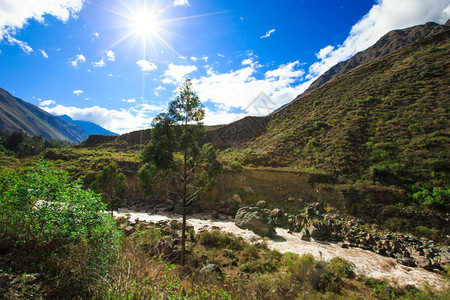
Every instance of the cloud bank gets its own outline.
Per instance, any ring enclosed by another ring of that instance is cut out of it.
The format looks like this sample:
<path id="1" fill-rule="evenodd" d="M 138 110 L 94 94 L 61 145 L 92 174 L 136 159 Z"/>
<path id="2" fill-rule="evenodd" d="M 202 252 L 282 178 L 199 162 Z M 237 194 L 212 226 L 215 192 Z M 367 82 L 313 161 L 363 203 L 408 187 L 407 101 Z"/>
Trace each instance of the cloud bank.
<path id="1" fill-rule="evenodd" d="M 28 54 L 34 50 L 25 42 L 17 40 L 13 36 L 20 30 L 26 26 L 29 20 L 33 19 L 41 23 L 44 23 L 44 15 L 53 16 L 63 22 L 68 21 L 70 17 L 76 17 L 82 8 L 85 0 L 38 0 L 2 0 L 0 3 L 0 40 L 5 39 L 12 45 L 18 45 L 24 52 Z"/>
<path id="2" fill-rule="evenodd" d="M 328 45 L 320 50 L 317 54 L 318 61 L 309 67 L 309 73 L 308 78 L 314 78 L 321 75 L 334 65 L 349 58 L 358 52 L 366 49 L 371 46 L 386 33 L 392 30 L 404 28 L 432 21 L 440 23 L 445 23 L 450 17 L 450 4 L 448 0 L 379 0 L 362 19 L 353 26 L 348 37 L 341 45 L 335 46 Z"/>

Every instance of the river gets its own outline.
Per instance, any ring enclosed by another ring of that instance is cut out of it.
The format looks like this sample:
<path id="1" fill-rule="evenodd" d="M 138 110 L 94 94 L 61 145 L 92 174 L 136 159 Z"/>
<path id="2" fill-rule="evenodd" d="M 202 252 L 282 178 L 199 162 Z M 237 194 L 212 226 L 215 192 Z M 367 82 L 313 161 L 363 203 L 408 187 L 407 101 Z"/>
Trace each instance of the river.
<path id="1" fill-rule="evenodd" d="M 343 248 L 337 244 L 314 241 L 309 242 L 301 240 L 300 235 L 296 233 L 289 233 L 288 230 L 281 228 L 276 228 L 276 236 L 272 239 L 265 239 L 269 249 L 277 250 L 282 253 L 289 252 L 295 253 L 301 255 L 305 253 L 310 253 L 318 259 L 328 261 L 335 257 L 340 257 L 352 262 L 355 266 L 354 270 L 356 274 L 363 275 L 386 281 L 393 285 L 401 286 L 410 285 L 415 285 L 421 288 L 427 284 L 438 289 L 448 288 L 449 284 L 440 275 L 421 268 L 413 268 L 404 266 L 396 262 L 396 260 L 391 258 L 382 256 L 373 252 L 357 248 Z M 241 237 L 247 241 L 254 243 L 264 241 L 261 237 L 249 230 L 245 230 L 237 227 L 233 221 L 224 217 L 218 220 L 213 220 L 209 214 L 195 214 L 187 216 L 187 224 L 193 226 L 196 232 L 215 228 Z M 163 214 L 152 214 L 122 210 L 115 213 L 115 217 L 123 216 L 128 217 L 132 223 L 137 220 L 156 223 L 160 221 L 177 220 L 182 221 L 181 216 L 169 213 Z"/>

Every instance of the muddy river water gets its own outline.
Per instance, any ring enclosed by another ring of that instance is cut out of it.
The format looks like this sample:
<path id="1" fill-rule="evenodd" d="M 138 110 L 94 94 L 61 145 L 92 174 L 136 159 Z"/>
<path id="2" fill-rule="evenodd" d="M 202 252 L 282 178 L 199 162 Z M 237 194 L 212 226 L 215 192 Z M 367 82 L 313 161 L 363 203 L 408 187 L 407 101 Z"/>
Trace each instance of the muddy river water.
<path id="1" fill-rule="evenodd" d="M 277 235 L 272 239 L 265 239 L 269 249 L 277 250 L 283 253 L 290 252 L 299 254 L 310 253 L 318 259 L 328 261 L 334 257 L 341 257 L 354 263 L 355 267 L 355 273 L 382 280 L 384 280 L 396 285 L 402 286 L 410 284 L 422 287 L 427 284 L 438 289 L 448 287 L 448 283 L 439 275 L 424 269 L 407 267 L 397 263 L 394 259 L 382 256 L 376 253 L 357 248 L 343 248 L 337 244 L 314 241 L 309 242 L 301 240 L 300 235 L 296 233 L 289 233 L 287 229 L 276 228 Z M 232 220 L 224 218 L 217 220 L 212 219 L 209 214 L 196 214 L 187 216 L 187 224 L 193 226 L 196 232 L 213 228 L 239 236 L 248 241 L 253 243 L 260 242 L 264 239 L 251 231 L 242 229 L 237 227 Z M 177 220 L 181 221 L 181 216 L 169 213 L 165 214 L 152 214 L 122 210 L 114 216 L 123 216 L 128 217 L 132 222 L 137 220 L 149 222 L 155 222 L 171 220 Z"/>

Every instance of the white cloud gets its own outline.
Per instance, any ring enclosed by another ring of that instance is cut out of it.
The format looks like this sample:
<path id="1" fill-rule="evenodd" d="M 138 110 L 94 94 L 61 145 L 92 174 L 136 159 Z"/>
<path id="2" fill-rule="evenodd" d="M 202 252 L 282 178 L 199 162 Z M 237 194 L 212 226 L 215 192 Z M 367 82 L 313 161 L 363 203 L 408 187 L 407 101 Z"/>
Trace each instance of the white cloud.
<path id="1" fill-rule="evenodd" d="M 74 90 L 73 93 L 78 96 L 83 93 L 85 92 L 82 90 Z"/>
<path id="2" fill-rule="evenodd" d="M 128 99 L 122 99 L 123 102 L 131 103 L 135 103 L 136 101 L 136 99 L 132 98 Z"/>
<path id="3" fill-rule="evenodd" d="M 109 109 L 97 106 L 89 107 L 85 108 L 71 107 L 60 105 L 53 107 L 49 107 L 41 106 L 40 108 L 54 115 L 61 115 L 66 114 L 75 120 L 79 120 L 93 122 L 111 131 L 121 134 L 136 130 L 150 128 L 153 117 L 156 113 L 165 109 L 165 107 L 146 104 L 141 104 L 127 110 L 123 109 L 119 110 L 109 110 Z"/>
<path id="4" fill-rule="evenodd" d="M 39 50 L 44 58 L 48 59 L 48 54 L 43 50 L 39 49 Z"/>
<path id="5" fill-rule="evenodd" d="M 93 37 L 98 38 L 99 37 L 99 33 L 98 32 L 94 32 L 92 35 Z"/>
<path id="6" fill-rule="evenodd" d="M 256 78 L 260 65 L 253 63 L 245 65 L 243 68 L 225 73 L 214 72 L 214 70 L 210 69 L 208 75 L 192 80 L 194 88 L 203 102 L 209 101 L 223 106 L 222 114 L 226 114 L 227 110 L 234 108 L 239 108 L 252 115 L 264 115 L 272 111 L 282 105 L 291 101 L 299 94 L 307 88 L 306 83 L 299 84 L 304 74 L 303 70 L 297 68 L 301 65 L 296 61 L 284 65 L 280 65 L 277 69 L 267 71 L 263 79 Z M 261 97 L 261 93 L 267 94 L 267 98 Z"/>
<path id="7" fill-rule="evenodd" d="M 143 72 L 147 72 L 152 71 L 157 69 L 157 66 L 153 63 L 144 59 L 142 59 L 136 62 L 136 64 L 140 67 Z"/>
<path id="8" fill-rule="evenodd" d="M 224 58 L 225 56 L 223 54 L 219 53 L 218 52 L 218 56 Z"/>
<path id="9" fill-rule="evenodd" d="M 195 62 L 199 59 L 198 58 L 194 56 L 190 56 L 192 57 L 190 59 Z"/>
<path id="10" fill-rule="evenodd" d="M 24 52 L 29 53 L 33 51 L 31 47 L 25 42 L 17 40 L 13 36 L 15 35 L 28 24 L 29 20 L 33 19 L 41 23 L 44 23 L 44 16 L 53 16 L 65 23 L 70 17 L 76 17 L 76 14 L 81 10 L 85 0 L 61 0 L 57 1 L 53 0 L 16 0 L 12 1 L 0 1 L 0 40 L 5 39 L 12 45 L 18 45 Z"/>
<path id="11" fill-rule="evenodd" d="M 190 6 L 189 0 L 176 0 L 173 2 L 173 6 Z"/>
<path id="12" fill-rule="evenodd" d="M 56 102 L 53 100 L 43 100 L 45 101 L 40 101 L 39 105 L 42 106 L 51 106 L 55 104 Z"/>
<path id="13" fill-rule="evenodd" d="M 13 37 L 8 33 L 7 32 L 4 36 L 10 45 L 17 45 L 27 54 L 29 54 L 34 51 L 33 50 L 26 42 L 22 41 L 19 40 Z M 0 34 L 1 36 L 1 32 L 0 30 Z M 0 35 L 0 39 L 1 41 L 1 37 Z"/>
<path id="14" fill-rule="evenodd" d="M 207 62 L 209 57 L 205 55 L 203 55 L 201 59 L 205 61 L 206 62 Z"/>
<path id="15" fill-rule="evenodd" d="M 110 73 L 109 72 L 108 77 L 113 77 L 113 74 Z"/>
<path id="16" fill-rule="evenodd" d="M 106 64 L 104 60 L 102 59 L 96 62 L 93 62 L 92 65 L 94 67 L 104 67 Z"/>
<path id="17" fill-rule="evenodd" d="M 161 81 L 164 83 L 171 83 L 176 84 L 182 82 L 187 75 L 197 70 L 197 67 L 193 65 L 179 65 L 169 64 L 168 68 L 164 73 L 162 76 L 165 78 Z"/>
<path id="18" fill-rule="evenodd" d="M 262 39 L 270 37 L 272 34 L 273 33 L 277 30 L 273 29 L 270 29 L 272 30 L 267 31 L 265 35 L 261 36 L 260 39 Z"/>
<path id="19" fill-rule="evenodd" d="M 253 62 L 251 58 L 247 58 L 249 59 L 245 59 L 240 63 L 243 65 L 251 65 L 252 63 Z"/>
<path id="20" fill-rule="evenodd" d="M 79 54 L 75 56 L 74 60 L 71 61 L 72 66 L 77 67 L 81 63 L 85 63 L 86 61 L 86 59 L 84 55 L 80 54 Z"/>
<path id="21" fill-rule="evenodd" d="M 308 78 L 317 77 L 339 62 L 349 58 L 358 52 L 364 50 L 372 45 L 385 34 L 390 31 L 396 29 L 404 28 L 432 21 L 440 23 L 446 22 L 450 17 L 450 6 L 448 0 L 379 0 L 363 18 L 352 27 L 349 35 L 342 45 L 338 45 L 337 47 L 327 46 L 320 50 L 316 57 L 320 60 L 310 66 Z"/>
<path id="22" fill-rule="evenodd" d="M 106 50 L 106 57 L 108 61 L 115 61 L 115 54 L 112 50 L 108 50 L 107 52 Z"/>

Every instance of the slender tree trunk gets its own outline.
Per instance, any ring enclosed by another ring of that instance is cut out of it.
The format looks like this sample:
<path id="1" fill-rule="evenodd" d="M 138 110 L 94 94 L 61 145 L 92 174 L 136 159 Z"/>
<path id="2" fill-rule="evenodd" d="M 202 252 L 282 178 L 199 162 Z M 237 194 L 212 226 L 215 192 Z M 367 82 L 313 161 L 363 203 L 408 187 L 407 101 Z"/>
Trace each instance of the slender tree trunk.
<path id="1" fill-rule="evenodd" d="M 182 236 L 181 247 L 182 245 L 181 252 L 181 265 L 184 266 L 185 264 L 185 254 L 186 232 L 186 211 L 187 189 L 187 147 L 188 146 L 184 145 L 184 156 L 183 177 L 183 189 L 182 210 L 182 215 L 183 219 L 182 226 Z M 187 117 L 185 120 L 184 129 L 186 135 L 187 129 Z"/>

